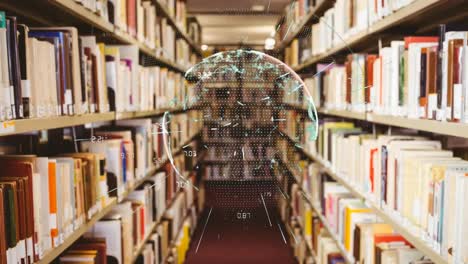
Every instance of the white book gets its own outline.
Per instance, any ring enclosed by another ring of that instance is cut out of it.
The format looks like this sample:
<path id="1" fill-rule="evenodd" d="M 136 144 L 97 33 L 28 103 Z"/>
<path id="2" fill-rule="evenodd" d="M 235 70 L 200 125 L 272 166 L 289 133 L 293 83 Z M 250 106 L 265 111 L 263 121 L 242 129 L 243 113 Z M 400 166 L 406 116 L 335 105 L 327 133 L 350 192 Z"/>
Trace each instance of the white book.
<path id="1" fill-rule="evenodd" d="M 437 46 L 437 43 L 410 43 L 408 49 L 408 118 L 420 118 L 425 110 L 420 109 L 419 104 L 420 79 L 421 63 L 421 49 L 424 48 Z"/>
<path id="2" fill-rule="evenodd" d="M 400 70 L 400 62 L 403 55 L 404 49 L 404 45 L 405 45 L 404 41 L 391 41 L 391 65 L 390 69 L 391 71 L 390 100 L 389 104 L 390 110 L 391 115 L 399 115 L 399 102 L 400 80 L 399 76 Z"/>
<path id="3" fill-rule="evenodd" d="M 5 28 L 0 28 L 0 107 L 1 105 L 0 112 L 0 121 L 13 118 L 13 113 L 11 107 L 12 103 L 11 99 L 12 97 L 11 93 L 12 91 L 10 84 L 9 74 L 8 59 L 7 40 L 6 35 L 7 33 Z"/>

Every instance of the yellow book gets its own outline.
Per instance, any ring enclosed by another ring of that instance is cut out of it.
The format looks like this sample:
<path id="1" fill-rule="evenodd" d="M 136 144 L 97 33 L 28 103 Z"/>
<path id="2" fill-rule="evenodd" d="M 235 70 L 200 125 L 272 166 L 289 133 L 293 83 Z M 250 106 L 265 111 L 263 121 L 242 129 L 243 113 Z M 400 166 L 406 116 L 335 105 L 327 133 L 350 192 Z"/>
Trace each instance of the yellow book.
<path id="1" fill-rule="evenodd" d="M 354 231 L 356 223 L 363 222 L 375 221 L 377 217 L 373 214 L 371 209 L 366 207 L 364 203 L 360 201 L 351 201 L 345 209 L 344 222 L 344 241 L 345 247 L 348 252 L 353 252 L 353 245 Z"/>
<path id="2" fill-rule="evenodd" d="M 312 236 L 312 211 L 309 204 L 306 204 L 306 206 L 304 218 L 304 228 L 305 236 L 309 238 Z"/>
<path id="3" fill-rule="evenodd" d="M 105 44 L 103 43 L 97 43 L 100 52 L 100 56 L 99 60 L 98 65 L 100 65 L 100 71 L 98 74 L 98 80 L 100 84 L 98 93 L 99 95 L 99 111 L 102 112 L 108 112 L 109 110 L 109 105 L 107 89 L 106 71 L 105 58 Z"/>

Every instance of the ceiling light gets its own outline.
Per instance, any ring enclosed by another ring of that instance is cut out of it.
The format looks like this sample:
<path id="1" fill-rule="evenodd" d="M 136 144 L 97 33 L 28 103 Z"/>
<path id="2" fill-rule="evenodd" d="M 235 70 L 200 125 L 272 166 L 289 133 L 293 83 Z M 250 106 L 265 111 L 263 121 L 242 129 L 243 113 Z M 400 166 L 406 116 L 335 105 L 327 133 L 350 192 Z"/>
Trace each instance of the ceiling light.
<path id="1" fill-rule="evenodd" d="M 266 50 L 270 50 L 274 49 L 274 47 L 276 42 L 274 38 L 270 37 L 269 37 L 265 39 L 265 48 Z"/>
<path id="2" fill-rule="evenodd" d="M 265 6 L 263 5 L 252 5 L 251 9 L 252 11 L 261 12 L 265 10 Z"/>
<path id="3" fill-rule="evenodd" d="M 208 46 L 204 44 L 202 45 L 201 46 L 202 51 L 206 51 L 208 48 Z"/>

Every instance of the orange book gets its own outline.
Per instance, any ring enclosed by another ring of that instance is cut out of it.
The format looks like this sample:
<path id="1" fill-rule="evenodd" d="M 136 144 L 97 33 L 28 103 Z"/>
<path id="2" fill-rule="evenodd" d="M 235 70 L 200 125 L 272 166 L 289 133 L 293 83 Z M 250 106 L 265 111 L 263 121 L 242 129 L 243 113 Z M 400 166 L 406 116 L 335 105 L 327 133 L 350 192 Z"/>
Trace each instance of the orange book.
<path id="1" fill-rule="evenodd" d="M 373 89 L 374 82 L 373 77 L 373 65 L 377 57 L 377 55 L 372 55 L 368 54 L 366 60 L 366 81 L 365 98 L 365 102 L 368 103 L 370 102 L 371 89 Z"/>
<path id="2" fill-rule="evenodd" d="M 51 235 L 52 243 L 52 247 L 56 247 L 58 244 L 58 236 L 57 213 L 57 201 L 56 188 L 57 190 L 56 181 L 56 161 L 54 160 L 49 160 L 48 172 L 49 186 L 49 201 L 50 219 Z"/>

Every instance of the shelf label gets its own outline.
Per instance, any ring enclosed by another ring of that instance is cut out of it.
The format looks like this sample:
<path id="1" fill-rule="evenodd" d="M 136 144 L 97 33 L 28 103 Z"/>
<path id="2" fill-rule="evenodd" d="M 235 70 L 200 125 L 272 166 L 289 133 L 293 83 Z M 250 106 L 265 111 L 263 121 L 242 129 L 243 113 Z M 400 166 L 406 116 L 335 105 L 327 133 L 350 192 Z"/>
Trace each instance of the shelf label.
<path id="1" fill-rule="evenodd" d="M 0 134 L 12 133 L 15 132 L 15 121 L 13 120 L 9 121 L 5 121 L 0 123 Z"/>

